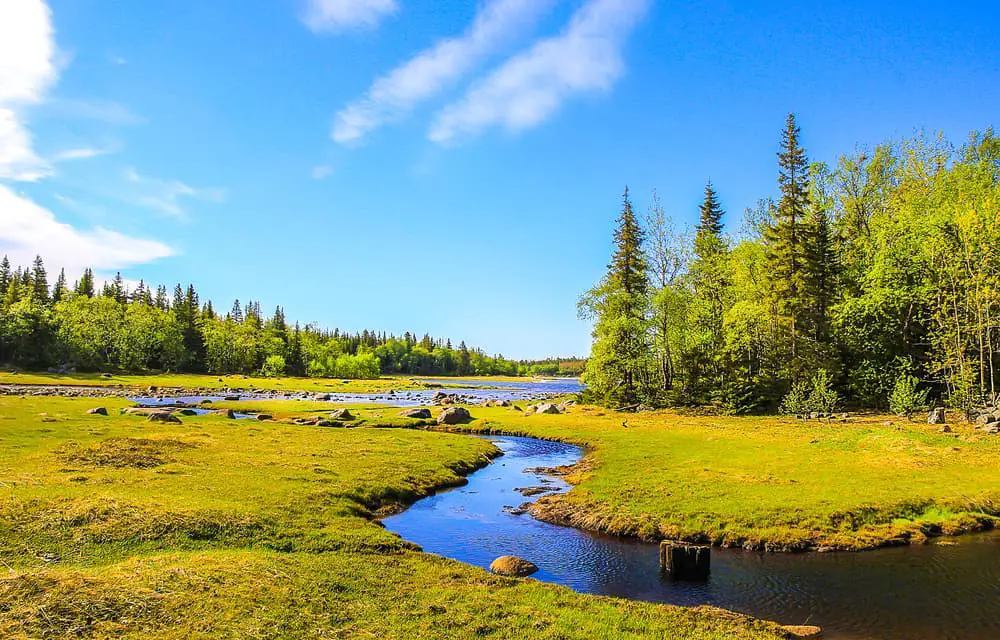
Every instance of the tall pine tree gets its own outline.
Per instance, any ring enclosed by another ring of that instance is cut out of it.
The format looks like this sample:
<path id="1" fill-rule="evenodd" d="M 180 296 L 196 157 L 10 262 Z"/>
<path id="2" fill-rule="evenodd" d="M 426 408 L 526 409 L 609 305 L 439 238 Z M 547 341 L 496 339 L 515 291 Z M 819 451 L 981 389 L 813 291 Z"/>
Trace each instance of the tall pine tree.
<path id="1" fill-rule="evenodd" d="M 584 380 L 599 401 L 609 405 L 630 406 L 646 400 L 649 392 L 650 363 L 649 322 L 647 315 L 649 286 L 647 261 L 643 248 L 645 235 L 637 220 L 626 188 L 614 238 L 615 250 L 606 275 L 600 284 L 585 295 L 580 302 L 581 313 L 595 318 L 593 351 L 584 375 Z"/>

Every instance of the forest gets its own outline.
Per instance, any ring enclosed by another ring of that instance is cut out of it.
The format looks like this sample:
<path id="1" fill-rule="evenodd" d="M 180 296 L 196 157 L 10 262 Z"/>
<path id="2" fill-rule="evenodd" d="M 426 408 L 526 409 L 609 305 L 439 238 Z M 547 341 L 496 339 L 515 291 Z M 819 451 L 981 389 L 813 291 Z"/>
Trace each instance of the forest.
<path id="1" fill-rule="evenodd" d="M 708 182 L 694 229 L 677 228 L 654 194 L 646 216 L 636 213 L 627 190 L 614 237 L 615 251 L 606 276 L 579 299 L 580 316 L 594 321 L 594 347 L 584 377 L 594 399 L 609 405 L 712 405 L 733 413 L 780 410 L 796 414 L 848 406 L 889 409 L 907 415 L 938 402 L 963 409 L 996 401 L 1000 370 L 1000 141 L 991 129 L 972 133 L 964 144 L 954 145 L 942 136 L 919 135 L 853 151 L 832 164 L 809 161 L 794 114 L 787 117 L 777 156 L 778 198 L 762 198 L 732 230 L 714 184 Z"/>
<path id="2" fill-rule="evenodd" d="M 289 323 L 280 305 L 266 318 L 259 302 L 234 303 L 227 313 L 218 313 L 210 300 L 202 305 L 195 287 L 176 285 L 171 296 L 165 286 L 150 287 L 141 281 L 130 290 L 119 273 L 101 286 L 89 268 L 71 285 L 62 270 L 51 287 L 42 257 L 37 257 L 31 266 L 13 268 L 5 255 L 0 263 L 0 363 L 35 370 L 72 367 L 87 371 L 160 371 L 372 379 L 384 374 L 467 376 L 502 375 L 570 375 L 579 372 L 583 364 L 575 359 L 516 362 L 467 347 L 463 340 L 456 348 L 450 340 L 405 332 L 402 337 L 366 330 L 356 333 L 324 330 L 314 324 Z"/>

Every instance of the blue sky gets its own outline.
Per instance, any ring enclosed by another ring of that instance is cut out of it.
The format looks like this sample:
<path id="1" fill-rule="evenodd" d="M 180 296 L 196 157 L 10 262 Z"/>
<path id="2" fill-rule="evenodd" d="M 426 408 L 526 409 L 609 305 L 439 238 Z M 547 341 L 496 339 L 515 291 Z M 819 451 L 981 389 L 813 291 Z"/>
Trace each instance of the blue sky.
<path id="1" fill-rule="evenodd" d="M 1000 6 L 995 2 L 669 2 L 654 0 L 222 0 L 204 1 L 4 0 L 0 4 L 0 251 L 23 263 L 40 252 L 52 271 L 63 265 L 72 276 L 88 265 L 138 281 L 195 283 L 203 297 L 227 309 L 234 297 L 284 305 L 290 318 L 350 329 L 431 332 L 513 357 L 583 354 L 589 349 L 589 326 L 576 318 L 575 301 L 602 273 L 609 256 L 611 232 L 625 184 L 643 211 L 654 187 L 678 225 L 693 223 L 705 181 L 713 179 L 735 231 L 745 207 L 776 191 L 774 155 L 785 113 L 797 112 L 810 158 L 831 161 L 851 149 L 924 130 L 942 131 L 955 141 L 997 122 L 1000 99 Z"/>

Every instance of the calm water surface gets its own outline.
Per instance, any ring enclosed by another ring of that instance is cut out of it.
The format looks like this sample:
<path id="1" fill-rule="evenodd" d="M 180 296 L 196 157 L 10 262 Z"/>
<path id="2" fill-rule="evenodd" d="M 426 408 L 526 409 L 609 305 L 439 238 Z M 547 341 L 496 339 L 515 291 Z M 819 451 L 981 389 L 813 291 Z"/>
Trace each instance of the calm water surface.
<path id="1" fill-rule="evenodd" d="M 534 578 L 564 585 L 581 592 L 684 605 L 709 604 L 788 624 L 815 624 L 824 627 L 826 639 L 1000 640 L 1000 535 L 968 536 L 953 546 L 932 545 L 897 548 L 865 553 L 801 554 L 763 554 L 713 549 L 711 580 L 707 584 L 674 583 L 659 576 L 657 545 L 597 535 L 539 522 L 526 515 L 507 514 L 503 508 L 529 502 L 514 489 L 547 484 L 555 490 L 567 489 L 560 480 L 523 472 L 526 468 L 571 464 L 583 454 L 579 447 L 518 437 L 490 437 L 506 454 L 488 467 L 469 476 L 469 485 L 422 499 L 405 512 L 384 520 L 385 526 L 429 551 L 484 568 L 499 555 L 514 554 L 529 559 L 541 568 Z"/>

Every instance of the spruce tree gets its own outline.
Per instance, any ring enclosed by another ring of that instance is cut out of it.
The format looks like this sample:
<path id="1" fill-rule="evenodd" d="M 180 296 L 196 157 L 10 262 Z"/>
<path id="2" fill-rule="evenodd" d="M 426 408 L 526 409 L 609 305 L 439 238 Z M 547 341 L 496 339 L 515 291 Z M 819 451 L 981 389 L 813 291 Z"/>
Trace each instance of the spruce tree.
<path id="1" fill-rule="evenodd" d="M 36 255 L 33 264 L 31 275 L 31 291 L 32 299 L 41 304 L 48 304 L 50 294 L 47 279 L 47 273 L 44 267 L 43 261 L 40 255 Z"/>
<path id="2" fill-rule="evenodd" d="M 65 274 L 65 269 L 61 269 L 58 277 L 53 289 L 52 298 L 53 305 L 65 299 L 68 293 L 67 281 Z"/>
<path id="3" fill-rule="evenodd" d="M 692 303 L 694 334 L 696 347 L 692 364 L 692 377 L 699 377 L 703 380 L 692 380 L 692 385 L 702 400 L 709 400 L 708 396 L 719 391 L 726 383 L 721 361 L 724 348 L 723 317 L 725 312 L 725 299 L 729 282 L 726 255 L 728 251 L 727 241 L 723 236 L 723 210 L 711 181 L 706 185 L 694 242 L 694 256 L 690 271 L 695 295 Z"/>
<path id="4" fill-rule="evenodd" d="M 807 318 L 809 311 L 808 297 L 807 246 L 809 199 L 808 165 L 805 153 L 799 142 L 800 131 L 793 114 L 788 114 L 782 136 L 781 149 L 778 154 L 780 199 L 775 212 L 775 219 L 766 234 L 771 292 L 778 315 L 788 331 L 788 344 L 793 377 L 801 373 L 802 338 L 804 333 L 808 333 Z"/>
<path id="5" fill-rule="evenodd" d="M 0 295 L 6 292 L 12 277 L 11 268 L 8 257 L 5 254 L 0 262 Z"/>
<path id="6" fill-rule="evenodd" d="M 813 337 L 819 347 L 829 346 L 830 330 L 829 312 L 834 300 L 836 287 L 837 259 L 835 244 L 833 240 L 829 213 L 821 206 L 814 206 L 810 216 L 808 227 L 806 262 L 808 293 L 811 303 L 811 323 L 813 331 Z"/>
<path id="7" fill-rule="evenodd" d="M 93 273 L 90 268 L 86 268 L 83 274 L 78 282 L 74 292 L 78 295 L 93 298 L 95 294 L 95 286 Z"/>
<path id="8" fill-rule="evenodd" d="M 637 220 L 626 188 L 614 238 L 615 249 L 605 278 L 581 300 L 581 311 L 595 317 L 593 350 L 583 378 L 598 400 L 610 405 L 630 406 L 647 399 L 650 361 L 649 324 L 647 316 L 649 286 L 648 277 L 648 266 L 643 248 L 645 235 Z"/>

